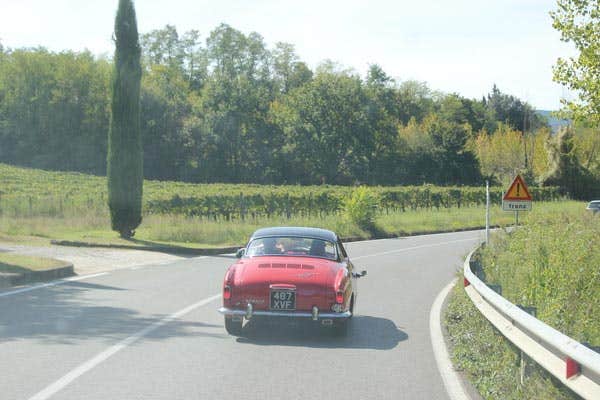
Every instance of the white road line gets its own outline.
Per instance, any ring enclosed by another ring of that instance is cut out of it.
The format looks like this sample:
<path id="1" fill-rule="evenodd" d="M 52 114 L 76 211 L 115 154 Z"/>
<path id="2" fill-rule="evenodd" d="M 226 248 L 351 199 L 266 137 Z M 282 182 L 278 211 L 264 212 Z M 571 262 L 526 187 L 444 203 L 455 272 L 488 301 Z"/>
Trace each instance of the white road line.
<path id="1" fill-rule="evenodd" d="M 431 244 L 417 246 L 406 248 L 399 249 L 378 253 L 366 255 L 355 257 L 351 257 L 351 260 L 357 260 L 363 258 L 373 257 L 401 252 L 425 248 L 439 246 L 449 244 L 461 242 L 481 240 L 478 238 L 470 238 L 468 239 L 463 239 L 450 241 L 442 242 Z"/>
<path id="2" fill-rule="evenodd" d="M 178 263 L 183 261 L 192 260 L 203 259 L 208 257 L 206 256 L 200 256 L 202 257 L 183 258 L 183 257 L 176 260 L 166 260 L 158 262 L 153 262 L 141 264 L 140 263 L 139 267 L 149 266 L 147 267 L 156 266 L 163 266 Z"/>
<path id="3" fill-rule="evenodd" d="M 446 297 L 458 280 L 455 279 L 443 288 L 435 299 L 430 312 L 430 335 L 433 349 L 436 362 L 446 390 L 451 400 L 469 400 L 470 398 L 465 392 L 460 379 L 453 367 L 448 351 L 445 344 L 441 326 L 441 308 Z"/>
<path id="4" fill-rule="evenodd" d="M 211 258 L 213 258 L 209 256 L 196 256 L 198 257 L 182 258 L 175 260 L 167 260 L 156 262 L 150 262 L 132 266 L 127 269 L 131 270 L 136 270 L 147 267 L 158 266 L 164 266 L 173 264 L 190 260 L 197 260 Z"/>
<path id="5" fill-rule="evenodd" d="M 7 292 L 0 293 L 0 297 L 4 297 L 12 295 L 17 294 L 48 287 L 64 284 L 70 282 L 82 280 L 92 278 L 109 274 L 108 272 L 99 273 L 87 275 L 72 277 L 35 285 Z"/>
<path id="6" fill-rule="evenodd" d="M 217 294 L 186 307 L 156 322 L 126 338 L 92 358 L 78 366 L 59 379 L 36 394 L 29 398 L 29 400 L 46 400 L 67 386 L 82 375 L 120 351 L 131 345 L 140 339 L 164 325 L 172 321 L 189 313 L 194 310 L 211 302 L 221 297 L 221 294 Z"/>
<path id="7" fill-rule="evenodd" d="M 479 232 L 481 231 L 485 231 L 485 228 L 475 228 L 471 229 L 443 232 L 423 234 L 402 236 L 386 238 L 376 239 L 367 239 L 359 240 L 348 242 L 342 242 L 345 244 L 354 244 L 354 243 L 358 244 L 366 242 L 383 241 L 390 240 L 405 239 L 409 239 L 425 237 L 451 235 L 455 234 Z M 500 228 L 493 228 L 490 230 L 496 230 Z"/>

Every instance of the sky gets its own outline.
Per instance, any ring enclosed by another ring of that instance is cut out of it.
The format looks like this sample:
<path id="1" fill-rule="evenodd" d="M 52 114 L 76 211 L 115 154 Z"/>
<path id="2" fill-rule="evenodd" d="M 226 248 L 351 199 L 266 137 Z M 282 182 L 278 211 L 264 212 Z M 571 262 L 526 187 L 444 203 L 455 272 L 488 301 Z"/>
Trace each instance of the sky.
<path id="1" fill-rule="evenodd" d="M 560 97 L 573 98 L 567 90 L 552 81 L 552 66 L 558 58 L 576 54 L 570 45 L 560 41 L 560 34 L 553 29 L 549 11 L 556 7 L 552 0 L 399 0 L 392 1 L 320 0 L 137 0 L 135 3 L 140 33 L 162 28 L 167 24 L 175 25 L 179 33 L 194 29 L 198 30 L 204 40 L 219 23 L 226 23 L 245 33 L 259 32 L 271 49 L 278 40 L 293 44 L 299 57 L 313 68 L 328 58 L 364 76 L 370 64 L 378 64 L 397 81 L 414 80 L 425 81 L 434 90 L 457 93 L 470 98 L 479 98 L 489 92 L 494 82 L 502 91 L 526 100 L 537 109 L 554 110 L 560 108 Z M 5 47 L 13 48 L 42 46 L 54 51 L 87 49 L 96 55 L 111 54 L 114 50 L 111 39 L 118 0 L 0 0 L 0 42 Z"/>

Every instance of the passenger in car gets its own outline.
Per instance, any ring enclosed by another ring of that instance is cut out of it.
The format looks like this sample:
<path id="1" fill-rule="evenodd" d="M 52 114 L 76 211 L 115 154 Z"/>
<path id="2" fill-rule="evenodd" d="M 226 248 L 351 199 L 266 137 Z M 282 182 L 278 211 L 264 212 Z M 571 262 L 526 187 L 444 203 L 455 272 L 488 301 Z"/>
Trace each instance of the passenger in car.
<path id="1" fill-rule="evenodd" d="M 314 239 L 311 245 L 310 251 L 310 255 L 311 255 L 319 257 L 326 257 L 325 246 L 325 242 L 321 240 L 315 239 Z"/>
<path id="2" fill-rule="evenodd" d="M 264 254 L 267 254 L 274 255 L 283 253 L 281 249 L 277 247 L 277 240 L 274 238 L 265 238 L 263 244 L 264 242 Z"/>

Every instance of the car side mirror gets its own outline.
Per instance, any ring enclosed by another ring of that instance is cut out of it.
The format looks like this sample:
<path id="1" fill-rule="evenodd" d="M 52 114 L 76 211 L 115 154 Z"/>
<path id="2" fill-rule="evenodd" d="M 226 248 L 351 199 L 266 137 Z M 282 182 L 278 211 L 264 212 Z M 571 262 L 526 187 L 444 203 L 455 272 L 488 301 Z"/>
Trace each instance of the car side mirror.
<path id="1" fill-rule="evenodd" d="M 245 252 L 245 248 L 241 248 L 237 250 L 236 254 L 236 258 L 242 258 L 244 256 Z"/>
<path id="2" fill-rule="evenodd" d="M 353 275 L 356 279 L 357 278 L 363 277 L 367 275 L 367 271 L 365 270 L 364 270 L 359 273 L 353 273 Z"/>

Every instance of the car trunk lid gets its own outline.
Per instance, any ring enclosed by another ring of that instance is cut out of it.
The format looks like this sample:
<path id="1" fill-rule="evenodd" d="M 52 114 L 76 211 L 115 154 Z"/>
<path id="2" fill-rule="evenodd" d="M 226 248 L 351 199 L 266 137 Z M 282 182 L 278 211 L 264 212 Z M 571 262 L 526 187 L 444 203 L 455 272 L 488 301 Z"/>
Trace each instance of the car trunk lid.
<path id="1" fill-rule="evenodd" d="M 240 261 L 241 270 L 239 275 L 236 274 L 236 286 L 244 288 L 239 300 L 242 305 L 248 302 L 253 304 L 256 309 L 270 309 L 270 295 L 273 290 L 290 290 L 296 293 L 296 310 L 310 310 L 314 304 L 319 308 L 327 306 L 334 299 L 333 284 L 337 271 L 341 267 L 338 262 L 324 259 L 304 257 L 255 257 Z"/>

